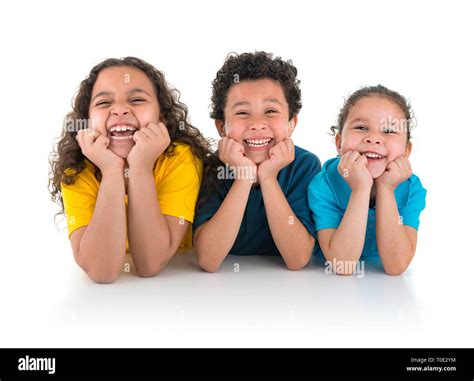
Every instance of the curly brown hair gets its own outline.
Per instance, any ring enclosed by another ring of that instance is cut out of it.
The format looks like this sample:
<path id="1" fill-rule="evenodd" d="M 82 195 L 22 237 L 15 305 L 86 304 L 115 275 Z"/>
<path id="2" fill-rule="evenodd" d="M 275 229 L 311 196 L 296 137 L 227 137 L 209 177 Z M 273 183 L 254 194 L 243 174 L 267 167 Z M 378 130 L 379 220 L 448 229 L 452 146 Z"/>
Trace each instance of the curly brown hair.
<path id="1" fill-rule="evenodd" d="M 297 77 L 297 69 L 293 65 L 291 60 L 285 61 L 278 57 L 274 57 L 273 53 L 269 53 L 262 51 L 258 51 L 253 53 L 229 53 L 223 65 L 218 71 L 215 78 L 212 83 L 211 110 L 211 119 L 225 121 L 224 114 L 228 94 L 231 87 L 242 81 L 248 80 L 271 79 L 278 81 L 281 85 L 287 102 L 289 106 L 289 120 L 298 114 L 302 106 L 300 85 L 300 81 Z M 218 168 L 225 165 L 220 160 L 217 152 L 214 152 L 209 161 L 206 170 L 203 174 L 203 179 L 200 196 L 198 203 L 198 208 L 203 205 L 217 188 L 218 184 Z"/>
<path id="2" fill-rule="evenodd" d="M 302 105 L 301 98 L 300 81 L 297 77 L 297 69 L 293 65 L 291 60 L 285 61 L 278 57 L 274 57 L 272 53 L 268 53 L 263 51 L 252 53 L 245 53 L 241 54 L 233 53 L 229 53 L 222 67 L 217 73 L 212 85 L 212 109 L 210 115 L 212 119 L 224 121 L 224 109 L 226 105 L 228 92 L 232 86 L 241 81 L 248 80 L 255 80 L 268 78 L 278 81 L 282 86 L 286 100 L 289 106 L 289 117 L 290 119 L 297 115 L 301 109 Z"/>
<path id="3" fill-rule="evenodd" d="M 407 125 L 406 131 L 407 133 L 407 144 L 411 138 L 411 130 L 414 128 L 415 120 L 411 106 L 407 99 L 397 92 L 389 89 L 381 84 L 374 86 L 369 86 L 363 87 L 351 94 L 345 101 L 343 106 L 340 110 L 337 120 L 337 125 L 330 127 L 330 134 L 334 136 L 338 133 L 342 133 L 343 128 L 350 110 L 361 98 L 372 96 L 378 96 L 387 98 L 398 105 L 404 114 Z"/>
<path id="4" fill-rule="evenodd" d="M 173 155 L 176 147 L 175 142 L 187 143 L 191 148 L 194 155 L 203 161 L 204 171 L 207 171 L 212 142 L 204 138 L 200 131 L 188 121 L 188 107 L 180 101 L 180 92 L 169 85 L 165 79 L 164 74 L 145 61 L 135 57 L 119 58 L 112 58 L 107 59 L 93 67 L 89 74 L 81 83 L 78 91 L 73 100 L 72 111 L 66 115 L 62 133 L 49 158 L 50 165 L 49 180 L 48 186 L 52 200 L 60 205 L 61 209 L 57 214 L 64 214 L 64 206 L 61 195 L 61 184 L 73 184 L 78 175 L 83 171 L 86 165 L 84 156 L 76 139 L 78 130 L 88 128 L 89 108 L 92 94 L 92 90 L 100 72 L 106 68 L 127 66 L 139 69 L 146 74 L 153 84 L 155 89 L 160 108 L 160 113 L 162 120 L 166 126 L 170 137 L 171 143 L 164 153 L 169 156 Z M 95 176 L 100 182 L 101 178 L 100 169 L 95 166 Z M 74 124 L 74 120 L 84 122 Z"/>

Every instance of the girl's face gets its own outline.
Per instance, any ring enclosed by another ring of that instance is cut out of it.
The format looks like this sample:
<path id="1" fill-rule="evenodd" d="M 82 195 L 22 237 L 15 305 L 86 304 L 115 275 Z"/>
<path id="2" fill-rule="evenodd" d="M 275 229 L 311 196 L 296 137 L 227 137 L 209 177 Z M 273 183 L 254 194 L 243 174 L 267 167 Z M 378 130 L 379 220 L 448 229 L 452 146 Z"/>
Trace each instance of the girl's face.
<path id="1" fill-rule="evenodd" d="M 289 123 L 289 108 L 281 84 L 277 81 L 269 79 L 260 79 L 256 80 L 246 80 L 232 86 L 228 92 L 226 105 L 224 110 L 225 122 L 217 120 L 216 125 L 221 136 L 225 136 L 234 140 L 243 145 L 245 156 L 252 160 L 255 164 L 259 164 L 269 158 L 269 150 L 283 139 L 290 136 L 297 121 L 295 116 Z"/>
<path id="2" fill-rule="evenodd" d="M 407 130 L 408 124 L 402 109 L 394 102 L 384 97 L 374 95 L 364 97 L 357 101 L 350 109 L 342 130 L 342 134 L 336 134 L 336 144 L 339 155 L 342 156 L 349 150 L 356 151 L 366 156 L 368 162 L 367 167 L 373 178 L 377 178 L 386 170 L 387 164 L 398 157 L 403 155 L 408 157 L 411 151 L 411 143 L 407 143 Z"/>
<path id="3" fill-rule="evenodd" d="M 160 109 L 153 84 L 146 74 L 138 69 L 126 66 L 118 66 L 104 69 L 100 72 L 93 87 L 91 101 L 89 108 L 89 118 L 92 123 L 92 127 L 110 139 L 109 149 L 121 158 L 126 158 L 135 144 L 132 137 L 136 131 L 152 122 L 159 123 L 160 115 Z"/>

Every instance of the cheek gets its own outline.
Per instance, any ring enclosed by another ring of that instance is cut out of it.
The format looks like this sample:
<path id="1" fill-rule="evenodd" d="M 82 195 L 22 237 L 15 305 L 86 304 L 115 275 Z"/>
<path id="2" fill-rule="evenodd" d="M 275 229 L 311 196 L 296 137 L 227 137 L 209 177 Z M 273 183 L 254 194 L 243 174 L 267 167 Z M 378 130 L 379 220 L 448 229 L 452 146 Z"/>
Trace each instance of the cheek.
<path id="1" fill-rule="evenodd" d="M 403 142 L 389 142 L 385 145 L 388 153 L 387 158 L 388 161 L 392 161 L 398 157 L 405 155 L 406 148 L 406 144 Z"/>
<path id="2" fill-rule="evenodd" d="M 236 122 L 228 121 L 225 128 L 226 137 L 235 140 L 239 142 L 243 140 L 243 136 L 245 131 L 245 128 L 242 122 L 239 123 L 238 121 Z"/>
<path id="3" fill-rule="evenodd" d="M 350 150 L 355 150 L 357 151 L 358 142 L 350 136 L 346 136 L 341 139 L 341 156 Z"/>
<path id="4" fill-rule="evenodd" d="M 276 142 L 279 142 L 289 136 L 288 123 L 289 122 L 283 121 L 279 121 L 281 122 L 273 123 L 270 125 L 271 131 Z"/>
<path id="5" fill-rule="evenodd" d="M 145 127 L 146 126 L 151 122 L 159 123 L 160 119 L 160 114 L 159 109 L 151 108 L 146 108 L 148 109 L 135 110 L 135 115 L 141 127 Z"/>
<path id="6" fill-rule="evenodd" d="M 91 128 L 95 129 L 100 132 L 100 133 L 105 134 L 106 130 L 106 123 L 107 117 L 105 113 L 97 112 L 90 112 L 89 117 L 89 128 Z"/>

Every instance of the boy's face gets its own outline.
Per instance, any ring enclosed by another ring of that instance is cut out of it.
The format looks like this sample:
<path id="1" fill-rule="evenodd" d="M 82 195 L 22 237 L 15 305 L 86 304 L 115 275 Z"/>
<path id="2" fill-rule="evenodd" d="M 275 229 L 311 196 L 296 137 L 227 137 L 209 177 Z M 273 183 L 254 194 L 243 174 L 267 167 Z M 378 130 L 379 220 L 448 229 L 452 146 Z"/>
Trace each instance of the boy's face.
<path id="1" fill-rule="evenodd" d="M 411 151 L 411 143 L 407 143 L 407 121 L 403 112 L 397 104 L 387 98 L 373 95 L 364 97 L 357 101 L 351 108 L 348 114 L 341 134 L 336 135 L 336 144 L 338 152 L 342 157 L 349 150 L 356 151 L 366 156 L 368 162 L 367 167 L 373 178 L 379 177 L 386 169 L 387 164 L 398 157 L 403 155 L 408 157 Z"/>
<path id="2" fill-rule="evenodd" d="M 145 73 L 135 68 L 126 66 L 107 68 L 101 71 L 93 87 L 91 101 L 89 108 L 89 118 L 92 123 L 92 127 L 110 139 L 109 149 L 121 158 L 126 158 L 135 144 L 132 137 L 136 130 L 146 126 L 151 122 L 158 123 L 160 116 L 160 109 L 153 85 Z"/>
<path id="3" fill-rule="evenodd" d="M 257 80 L 246 80 L 232 86 L 228 91 L 227 100 L 224 111 L 225 122 L 217 120 L 216 125 L 221 137 L 225 136 L 243 145 L 245 155 L 257 165 L 269 158 L 269 150 L 285 138 L 290 136 L 297 121 L 295 117 L 289 122 L 289 108 L 281 84 L 277 81 L 270 79 L 259 79 Z"/>

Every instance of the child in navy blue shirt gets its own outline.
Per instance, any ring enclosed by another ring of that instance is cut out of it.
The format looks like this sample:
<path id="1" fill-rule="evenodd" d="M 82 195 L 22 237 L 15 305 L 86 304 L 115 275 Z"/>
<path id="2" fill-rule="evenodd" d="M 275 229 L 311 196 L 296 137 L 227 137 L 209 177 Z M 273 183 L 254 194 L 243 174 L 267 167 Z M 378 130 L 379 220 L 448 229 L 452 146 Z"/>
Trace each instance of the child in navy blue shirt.
<path id="1" fill-rule="evenodd" d="M 308 197 L 316 228 L 319 245 L 329 265 L 335 273 L 347 275 L 352 274 L 359 258 L 380 256 L 386 274 L 398 275 L 406 270 L 415 254 L 420 213 L 424 209 L 426 192 L 417 176 L 413 175 L 408 157 L 411 151 L 410 132 L 413 121 L 410 107 L 404 97 L 394 91 L 380 85 L 359 89 L 348 98 L 340 112 L 337 125 L 331 129 L 335 135 L 338 157 L 325 162 L 322 170 L 312 181 L 308 190 Z"/>
<path id="2" fill-rule="evenodd" d="M 221 138 L 219 142 L 215 169 L 204 175 L 200 198 L 196 208 L 194 223 L 194 245 L 200 267 L 209 272 L 217 271 L 228 254 L 245 255 L 261 254 L 266 255 L 281 255 L 287 267 L 292 270 L 302 269 L 308 262 L 315 246 L 315 234 L 307 198 L 307 188 L 311 180 L 321 169 L 320 161 L 315 155 L 294 145 L 291 136 L 297 123 L 297 115 L 301 108 L 301 95 L 296 69 L 292 64 L 265 52 L 229 55 L 213 82 L 212 109 L 211 114 Z"/>

